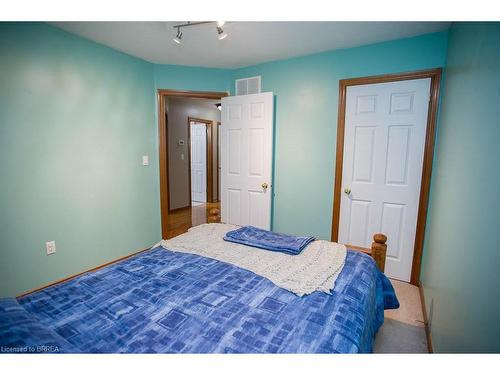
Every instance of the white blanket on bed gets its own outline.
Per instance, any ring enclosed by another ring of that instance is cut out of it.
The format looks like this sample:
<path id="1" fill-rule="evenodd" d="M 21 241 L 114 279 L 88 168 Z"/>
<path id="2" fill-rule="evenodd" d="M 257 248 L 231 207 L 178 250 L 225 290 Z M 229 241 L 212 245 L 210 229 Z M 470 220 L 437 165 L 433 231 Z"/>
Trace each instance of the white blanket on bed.
<path id="1" fill-rule="evenodd" d="M 253 272 L 272 281 L 277 286 L 288 290 L 299 296 L 310 294 L 316 291 L 322 291 L 328 294 L 333 289 L 335 281 L 342 270 L 345 262 L 347 251 L 345 246 L 340 244 L 322 240 L 317 240 L 308 245 L 299 255 L 289 255 L 225 241 L 223 240 L 224 234 L 239 227 L 227 224 L 203 224 L 192 228 L 188 232 L 171 239 L 162 241 L 159 243 L 163 248 L 176 252 L 191 253 L 225 262 Z"/>

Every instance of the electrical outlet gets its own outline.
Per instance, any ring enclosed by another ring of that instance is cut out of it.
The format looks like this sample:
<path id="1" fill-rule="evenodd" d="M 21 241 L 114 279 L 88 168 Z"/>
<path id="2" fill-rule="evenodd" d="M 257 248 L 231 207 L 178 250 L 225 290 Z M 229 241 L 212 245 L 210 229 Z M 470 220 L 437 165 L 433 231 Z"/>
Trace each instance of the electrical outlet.
<path id="1" fill-rule="evenodd" d="M 47 255 L 50 255 L 56 253 L 56 246 L 55 241 L 49 241 L 51 242 L 46 242 L 46 251 Z"/>

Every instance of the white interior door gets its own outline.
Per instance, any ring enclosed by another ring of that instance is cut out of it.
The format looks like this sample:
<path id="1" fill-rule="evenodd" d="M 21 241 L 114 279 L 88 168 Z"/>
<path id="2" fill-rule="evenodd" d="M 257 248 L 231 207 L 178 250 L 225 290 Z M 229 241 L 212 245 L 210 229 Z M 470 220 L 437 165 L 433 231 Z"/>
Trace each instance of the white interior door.
<path id="1" fill-rule="evenodd" d="M 190 152 L 191 174 L 191 201 L 206 203 L 207 199 L 207 189 L 206 191 L 207 183 L 207 155 L 206 132 L 206 123 L 191 122 L 190 127 Z"/>
<path id="2" fill-rule="evenodd" d="M 341 207 L 340 215 L 339 242 L 357 246 L 370 247 L 373 234 L 379 232 L 386 234 L 388 238 L 388 249 L 385 273 L 390 277 L 406 281 L 410 280 L 416 229 L 427 121 L 430 86 L 430 78 L 387 83 L 353 86 L 347 87 Z"/>
<path id="3" fill-rule="evenodd" d="M 228 97 L 222 99 L 221 152 L 221 218 L 222 222 L 240 225 L 251 225 L 265 229 L 270 229 L 271 224 L 272 170 L 273 124 L 273 96 L 272 92 Z"/>

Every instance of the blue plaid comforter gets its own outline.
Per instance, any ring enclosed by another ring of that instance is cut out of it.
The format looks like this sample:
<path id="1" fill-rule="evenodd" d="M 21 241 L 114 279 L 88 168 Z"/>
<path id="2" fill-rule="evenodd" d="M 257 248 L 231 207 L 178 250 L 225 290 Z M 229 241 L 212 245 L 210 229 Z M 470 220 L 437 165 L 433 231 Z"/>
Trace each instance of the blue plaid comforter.
<path id="1" fill-rule="evenodd" d="M 344 268 L 337 280 L 331 295 L 320 292 L 301 297 L 278 287 L 268 280 L 253 273 L 225 263 L 195 255 L 178 253 L 156 248 L 123 261 L 27 296 L 18 300 L 19 304 L 43 326 L 68 343 L 61 351 L 92 353 L 358 353 L 371 352 L 375 334 L 382 323 L 384 308 L 398 308 L 398 303 L 390 282 L 378 269 L 371 258 L 363 254 L 349 251 Z M 23 341 L 18 329 L 9 329 L 0 309 L 1 345 L 21 345 Z M 13 328 L 16 319 L 11 318 Z"/>

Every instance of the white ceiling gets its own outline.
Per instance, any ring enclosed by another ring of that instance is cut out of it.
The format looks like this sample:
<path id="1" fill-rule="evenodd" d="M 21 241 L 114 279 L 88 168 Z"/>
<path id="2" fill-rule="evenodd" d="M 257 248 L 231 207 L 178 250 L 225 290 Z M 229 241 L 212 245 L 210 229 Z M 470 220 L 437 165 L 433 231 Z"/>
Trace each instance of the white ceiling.
<path id="1" fill-rule="evenodd" d="M 228 22 L 223 26 L 229 37 L 219 42 L 214 24 L 199 25 L 183 29 L 183 43 L 179 46 L 171 40 L 177 34 L 172 26 L 183 22 L 55 22 L 51 24 L 70 32 L 153 63 L 225 68 L 234 68 L 252 65 L 264 62 L 300 56 L 325 51 L 352 47 L 408 37 L 445 30 L 449 27 L 450 22 Z"/>

